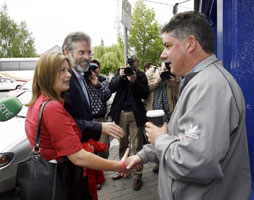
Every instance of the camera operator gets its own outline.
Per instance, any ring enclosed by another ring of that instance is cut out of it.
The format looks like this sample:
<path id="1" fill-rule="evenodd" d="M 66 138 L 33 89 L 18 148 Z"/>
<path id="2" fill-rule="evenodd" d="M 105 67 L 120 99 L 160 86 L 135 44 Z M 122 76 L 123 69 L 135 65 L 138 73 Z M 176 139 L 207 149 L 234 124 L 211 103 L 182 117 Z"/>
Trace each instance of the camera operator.
<path id="1" fill-rule="evenodd" d="M 144 72 L 139 70 L 139 60 L 135 56 L 128 58 L 128 64 L 126 67 L 122 67 L 118 70 L 110 81 L 109 88 L 112 93 L 116 92 L 111 108 L 111 116 L 114 122 L 118 124 L 125 132 L 125 136 L 120 139 L 119 150 L 119 157 L 121 157 L 131 142 L 131 150 L 133 154 L 137 153 L 142 148 L 143 144 L 143 137 L 144 125 L 147 120 L 146 115 L 146 111 L 142 99 L 146 99 L 148 95 L 148 82 Z M 141 171 L 134 173 L 133 190 L 139 190 L 142 185 L 141 176 L 142 178 L 142 169 Z M 121 174 L 116 174 L 111 178 L 114 180 L 121 178 Z"/>
<path id="2" fill-rule="evenodd" d="M 93 121 L 100 122 L 106 122 L 105 116 L 107 112 L 107 102 L 110 98 L 111 97 L 111 93 L 109 89 L 109 82 L 106 78 L 106 77 L 100 75 L 100 62 L 94 59 L 90 61 L 88 73 L 87 71 L 86 74 L 85 74 L 90 95 L 92 112 L 93 117 Z M 109 157 L 110 136 L 106 135 L 101 135 L 100 140 L 100 142 L 107 143 L 108 147 L 107 151 L 98 153 L 100 156 L 106 159 Z"/>
<path id="3" fill-rule="evenodd" d="M 165 118 L 164 121 L 169 121 L 174 109 L 178 98 L 178 89 L 180 80 L 172 74 L 171 74 L 169 66 L 167 62 L 166 65 L 163 61 L 162 64 L 161 70 L 155 66 L 153 66 L 151 62 L 148 71 L 147 69 L 146 74 L 148 81 L 149 95 L 148 97 L 144 102 L 145 107 L 147 111 L 150 110 L 160 109 L 164 110 L 165 114 Z M 158 173 L 159 168 L 157 164 L 153 169 L 153 173 Z"/>
<path id="4" fill-rule="evenodd" d="M 87 72 L 85 72 L 85 78 L 87 82 L 93 85 L 97 88 L 101 88 L 101 83 L 106 80 L 108 82 L 105 77 L 100 75 L 100 65 L 99 61 L 98 61 L 95 59 L 90 61 L 89 67 Z M 111 97 L 111 92 L 110 95 Z"/>
<path id="5" fill-rule="evenodd" d="M 139 63 L 136 59 L 135 61 L 133 56 L 128 56 L 127 61 L 128 65 L 124 68 L 124 73 L 126 77 L 133 75 L 136 70 L 136 67 L 140 66 L 139 65 Z"/>
<path id="6" fill-rule="evenodd" d="M 100 62 L 94 59 L 90 61 L 89 68 L 87 72 L 85 72 L 85 76 L 88 88 L 90 94 L 91 106 L 92 111 L 93 121 L 98 122 L 106 122 L 105 116 L 107 112 L 107 102 L 110 98 L 111 97 L 111 93 L 109 89 L 109 83 L 107 79 L 103 76 L 100 75 Z M 101 135 L 99 141 L 107 144 L 107 148 L 106 151 L 96 153 L 101 157 L 107 159 L 108 159 L 109 155 L 110 141 L 112 138 L 108 135 Z M 97 189 L 100 190 L 105 180 L 102 171 L 101 174 L 103 177 L 99 182 L 98 180 Z"/>
<path id="7" fill-rule="evenodd" d="M 146 71 L 146 75 L 148 80 L 149 94 L 148 98 L 144 101 L 146 110 L 159 109 L 163 109 L 166 114 L 166 118 L 165 120 L 169 121 L 174 108 L 175 107 L 178 96 L 178 90 L 180 79 L 172 74 L 171 75 L 170 68 L 167 63 L 162 62 L 162 65 L 161 70 L 155 66 L 151 65 L 151 67 Z"/>

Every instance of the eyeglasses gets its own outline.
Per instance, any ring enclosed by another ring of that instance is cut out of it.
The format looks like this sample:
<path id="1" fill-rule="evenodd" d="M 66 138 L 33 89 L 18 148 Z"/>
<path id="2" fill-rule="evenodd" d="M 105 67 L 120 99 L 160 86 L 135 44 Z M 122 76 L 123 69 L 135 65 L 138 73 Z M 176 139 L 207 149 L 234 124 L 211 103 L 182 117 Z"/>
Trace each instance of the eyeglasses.
<path id="1" fill-rule="evenodd" d="M 79 50 L 78 52 L 77 50 L 77 54 L 80 56 L 84 56 L 86 54 L 89 56 L 91 56 L 92 52 L 90 51 Z"/>

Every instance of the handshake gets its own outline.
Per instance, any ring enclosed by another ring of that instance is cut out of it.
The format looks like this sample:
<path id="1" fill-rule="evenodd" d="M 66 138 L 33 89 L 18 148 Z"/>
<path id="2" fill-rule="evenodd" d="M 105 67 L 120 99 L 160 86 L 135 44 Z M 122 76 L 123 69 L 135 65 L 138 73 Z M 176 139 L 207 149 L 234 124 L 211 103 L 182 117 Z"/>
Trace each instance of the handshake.
<path id="1" fill-rule="evenodd" d="M 126 150 L 124 155 L 120 161 L 122 163 L 123 167 L 121 173 L 120 171 L 121 176 L 125 178 L 126 177 L 128 177 L 131 173 L 136 172 L 143 168 L 143 165 L 141 164 L 141 160 L 139 156 L 135 155 L 128 157 L 129 153 L 129 148 L 126 149 L 128 150 Z"/>

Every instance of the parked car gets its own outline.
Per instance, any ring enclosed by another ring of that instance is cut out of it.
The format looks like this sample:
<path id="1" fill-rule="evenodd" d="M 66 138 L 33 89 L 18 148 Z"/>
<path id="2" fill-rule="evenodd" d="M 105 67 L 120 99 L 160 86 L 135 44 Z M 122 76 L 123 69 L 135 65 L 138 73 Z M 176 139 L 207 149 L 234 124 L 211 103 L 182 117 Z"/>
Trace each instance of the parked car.
<path id="1" fill-rule="evenodd" d="M 32 87 L 33 79 L 29 80 L 22 85 L 16 89 L 8 92 L 7 97 L 10 96 L 15 96 L 17 97 L 23 93 L 27 91 L 32 91 Z"/>
<path id="2" fill-rule="evenodd" d="M 22 82 L 16 81 L 13 79 L 5 77 L 0 77 L 0 90 L 13 90 L 19 88 L 22 84 Z"/>
<path id="3" fill-rule="evenodd" d="M 25 131 L 25 119 L 28 107 L 23 106 L 22 110 L 13 118 L 9 120 L 4 122 L 0 122 L 0 131 L 1 129 L 0 136 L 0 193 L 2 193 L 12 189 L 15 187 L 16 172 L 17 168 L 17 163 L 22 160 L 27 158 L 31 152 L 30 144 L 26 136 Z M 23 103 L 28 103 L 32 95 L 31 91 L 27 91 L 18 96 L 19 100 Z"/>

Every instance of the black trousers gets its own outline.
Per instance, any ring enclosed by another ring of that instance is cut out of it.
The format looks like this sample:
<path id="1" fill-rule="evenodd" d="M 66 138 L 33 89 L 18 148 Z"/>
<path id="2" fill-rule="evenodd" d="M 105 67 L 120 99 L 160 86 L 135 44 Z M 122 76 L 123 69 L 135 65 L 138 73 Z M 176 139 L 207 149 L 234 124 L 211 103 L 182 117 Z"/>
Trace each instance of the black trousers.
<path id="1" fill-rule="evenodd" d="M 80 198 L 80 200 L 93 200 L 91 196 L 90 196 L 88 184 L 88 176 L 84 176 L 86 177 L 83 177 L 82 182 L 83 180 L 83 186 Z"/>

